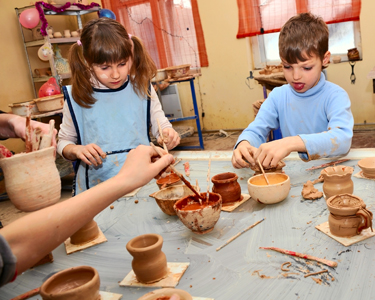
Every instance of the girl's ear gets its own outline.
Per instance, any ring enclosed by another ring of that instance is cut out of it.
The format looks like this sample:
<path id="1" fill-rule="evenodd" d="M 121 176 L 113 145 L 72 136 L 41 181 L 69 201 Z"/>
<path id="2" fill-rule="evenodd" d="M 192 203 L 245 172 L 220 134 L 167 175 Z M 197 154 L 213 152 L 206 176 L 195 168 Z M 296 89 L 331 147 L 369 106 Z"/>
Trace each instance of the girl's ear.
<path id="1" fill-rule="evenodd" d="M 330 61 L 331 54 L 328 50 L 324 55 L 322 65 L 324 66 L 322 67 L 327 67 L 329 65 Z"/>

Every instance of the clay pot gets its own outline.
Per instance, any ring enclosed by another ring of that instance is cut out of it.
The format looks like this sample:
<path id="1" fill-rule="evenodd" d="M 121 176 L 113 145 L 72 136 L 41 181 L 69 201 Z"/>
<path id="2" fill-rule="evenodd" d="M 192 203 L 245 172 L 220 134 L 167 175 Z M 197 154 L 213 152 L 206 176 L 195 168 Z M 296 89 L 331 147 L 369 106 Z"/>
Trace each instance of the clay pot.
<path id="1" fill-rule="evenodd" d="M 159 281 L 164 278 L 167 277 L 168 273 L 167 262 L 165 254 L 161 251 L 163 243 L 163 239 L 161 235 L 157 234 L 145 234 L 136 237 L 132 239 L 127 243 L 126 248 L 133 257 L 132 264 L 132 268 L 135 274 L 138 281 L 142 283 L 150 283 Z"/>
<path id="2" fill-rule="evenodd" d="M 159 178 L 156 182 L 160 190 L 161 189 L 175 185 L 181 185 L 182 183 L 181 179 L 174 173 L 171 173 L 165 177 L 161 178 Z"/>
<path id="3" fill-rule="evenodd" d="M 222 204 L 231 203 L 241 200 L 241 189 L 240 185 L 237 181 L 238 177 L 235 173 L 227 172 L 225 173 L 217 174 L 211 178 L 212 183 L 214 184 L 212 188 L 212 192 L 220 194 L 222 198 Z"/>
<path id="4" fill-rule="evenodd" d="M 343 237 L 351 237 L 360 234 L 364 229 L 368 228 L 372 228 L 372 219 L 373 215 L 372 212 L 366 209 L 366 206 L 362 199 L 353 195 L 349 194 L 341 194 L 330 197 L 327 201 L 327 206 L 330 213 L 328 220 L 331 233 L 336 236 Z"/>
<path id="5" fill-rule="evenodd" d="M 61 180 L 55 162 L 54 147 L 49 147 L 44 149 L 27 153 L 23 153 L 17 154 L 11 157 L 0 159 L 0 167 L 2 168 L 5 178 L 5 185 L 8 196 L 17 209 L 27 212 L 38 210 L 47 206 L 54 204 L 60 200 L 61 194 Z"/>
<path id="6" fill-rule="evenodd" d="M 173 295 L 178 295 L 180 298 L 180 300 L 191 300 L 193 299 L 191 295 L 187 292 L 183 290 L 179 289 L 169 288 L 163 288 L 161 289 L 155 290 L 146 294 L 139 298 L 137 299 L 140 300 L 161 300 L 159 299 L 165 300 L 169 299 Z"/>
<path id="7" fill-rule="evenodd" d="M 340 165 L 332 167 L 328 167 L 322 170 L 320 174 L 324 177 L 323 189 L 325 200 L 335 195 L 346 193 L 351 194 L 353 193 L 354 187 L 351 177 L 354 170 L 353 168 L 347 166 Z"/>
<path id="8" fill-rule="evenodd" d="M 353 48 L 348 50 L 347 54 L 349 61 L 356 61 L 360 59 L 359 52 L 357 49 L 358 48 Z"/>
<path id="9" fill-rule="evenodd" d="M 97 223 L 93 220 L 92 220 L 84 226 L 71 236 L 70 239 L 71 244 L 78 245 L 87 243 L 97 238 L 100 232 Z"/>
<path id="10" fill-rule="evenodd" d="M 100 279 L 97 270 L 89 266 L 78 266 L 58 272 L 45 281 L 40 288 L 40 294 L 43 300 L 79 300 L 84 299 L 95 300 L 99 300 L 101 297 L 99 293 Z"/>
<path id="11" fill-rule="evenodd" d="M 207 204 L 205 200 L 202 200 L 202 205 L 200 204 L 199 199 L 196 195 L 190 195 L 178 200 L 174 206 L 177 215 L 181 221 L 186 227 L 190 229 L 195 233 L 200 234 L 204 234 L 212 231 L 220 216 L 221 209 L 222 205 L 222 199 L 220 194 L 213 193 L 209 193 L 209 201 Z M 201 193 L 202 197 L 206 197 L 206 193 Z"/>
<path id="12" fill-rule="evenodd" d="M 64 37 L 67 38 L 71 37 L 71 34 L 69 29 L 65 29 L 67 30 L 64 30 Z"/>
<path id="13" fill-rule="evenodd" d="M 62 94 L 55 94 L 57 95 L 52 95 L 34 99 L 35 102 L 39 111 L 42 112 L 47 112 L 62 109 L 64 104 L 64 95 Z"/>
<path id="14" fill-rule="evenodd" d="M 284 200 L 288 195 L 291 187 L 290 183 L 290 179 L 288 175 L 281 173 L 267 173 L 266 175 L 270 184 L 268 186 L 263 174 L 257 175 L 250 178 L 247 183 L 249 193 L 252 198 L 260 203 L 265 204 L 272 204 L 280 202 Z"/>
<path id="15" fill-rule="evenodd" d="M 163 189 L 148 196 L 155 198 L 156 202 L 162 211 L 168 215 L 173 216 L 171 215 L 176 215 L 176 213 L 174 209 L 174 204 L 180 199 L 186 196 L 195 194 L 186 186 L 184 185 L 175 185 Z M 195 188 L 195 186 L 192 187 Z"/>
<path id="16" fill-rule="evenodd" d="M 375 157 L 369 157 L 367 158 L 361 159 L 358 163 L 358 165 L 362 170 L 364 176 L 370 178 L 375 178 Z"/>

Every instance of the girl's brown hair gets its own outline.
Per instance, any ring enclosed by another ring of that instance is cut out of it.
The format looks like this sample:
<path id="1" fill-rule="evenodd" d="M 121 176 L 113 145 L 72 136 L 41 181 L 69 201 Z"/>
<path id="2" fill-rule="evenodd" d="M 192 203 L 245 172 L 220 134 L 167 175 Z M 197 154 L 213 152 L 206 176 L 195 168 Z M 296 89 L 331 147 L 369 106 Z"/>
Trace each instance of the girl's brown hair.
<path id="1" fill-rule="evenodd" d="M 327 26 L 323 19 L 310 13 L 302 13 L 291 18 L 285 23 L 280 32 L 279 39 L 279 56 L 284 60 L 290 64 L 294 64 L 299 61 L 303 62 L 307 60 L 312 56 L 315 55 L 323 61 L 324 55 L 328 51 L 329 31 Z"/>
<path id="2" fill-rule="evenodd" d="M 130 80 L 138 96 L 143 97 L 150 96 L 149 91 L 150 79 L 155 76 L 157 69 L 152 59 L 144 47 L 142 42 L 137 37 L 133 36 L 130 38 L 125 28 L 118 22 L 112 19 L 103 17 L 89 21 L 83 28 L 80 39 L 81 45 L 75 44 L 71 46 L 68 57 L 72 75 L 72 95 L 76 103 L 83 107 L 88 108 L 97 101 L 93 96 L 92 80 L 96 80 L 92 68 L 92 64 L 102 64 L 106 63 L 111 64 L 132 59 L 132 65 L 130 71 Z"/>

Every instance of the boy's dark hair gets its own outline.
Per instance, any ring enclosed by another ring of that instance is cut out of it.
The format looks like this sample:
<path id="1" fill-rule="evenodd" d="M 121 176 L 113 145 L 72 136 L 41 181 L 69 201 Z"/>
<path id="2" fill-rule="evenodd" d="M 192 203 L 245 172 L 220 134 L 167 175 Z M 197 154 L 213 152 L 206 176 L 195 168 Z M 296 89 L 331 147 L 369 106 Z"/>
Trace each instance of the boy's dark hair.
<path id="1" fill-rule="evenodd" d="M 296 64 L 299 60 L 303 62 L 307 60 L 313 55 L 315 55 L 323 61 L 324 55 L 328 50 L 329 32 L 328 27 L 321 17 L 316 16 L 310 13 L 301 13 L 291 18 L 285 23 L 280 32 L 279 39 L 279 56 L 284 60 L 290 64 Z"/>

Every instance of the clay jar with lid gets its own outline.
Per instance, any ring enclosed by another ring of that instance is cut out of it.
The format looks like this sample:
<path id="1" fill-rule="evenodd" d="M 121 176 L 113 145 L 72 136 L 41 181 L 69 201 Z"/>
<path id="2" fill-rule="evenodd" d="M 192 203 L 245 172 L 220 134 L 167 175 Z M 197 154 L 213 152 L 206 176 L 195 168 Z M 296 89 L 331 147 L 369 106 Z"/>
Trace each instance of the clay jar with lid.
<path id="1" fill-rule="evenodd" d="M 166 176 L 167 177 L 159 178 L 156 182 L 158 186 L 160 190 L 161 189 L 171 186 L 177 185 L 181 185 L 182 183 L 181 179 L 174 173 L 171 173 Z"/>
<path id="2" fill-rule="evenodd" d="M 99 236 L 99 229 L 97 223 L 93 220 L 90 221 L 90 222 L 85 225 L 70 237 L 70 240 L 71 244 L 78 245 L 87 243 L 95 239 Z"/>
<path id="3" fill-rule="evenodd" d="M 159 281 L 164 278 L 168 276 L 168 271 L 167 262 L 165 254 L 161 251 L 163 243 L 163 239 L 161 235 L 157 234 L 145 234 L 136 237 L 132 239 L 127 243 L 126 248 L 129 253 L 133 256 L 132 264 L 132 268 L 135 274 L 138 281 L 142 283 L 151 283 Z"/>
<path id="4" fill-rule="evenodd" d="M 222 198 L 222 204 L 232 203 L 241 200 L 241 189 L 240 185 L 237 181 L 238 177 L 235 173 L 229 172 L 218 174 L 210 178 L 213 184 L 212 191 L 214 193 L 220 194 Z"/>
<path id="5" fill-rule="evenodd" d="M 78 266 L 58 272 L 45 281 L 40 288 L 40 294 L 43 300 L 80 300 L 84 299 L 91 300 L 100 300 L 101 298 L 99 293 L 100 283 L 100 279 L 97 270 L 89 266 Z"/>
<path id="6" fill-rule="evenodd" d="M 60 176 L 55 163 L 55 147 L 49 147 L 44 149 L 27 153 L 21 153 L 13 156 L 0 159 L 0 166 L 3 171 L 5 179 L 5 187 L 8 195 L 11 201 L 17 209 L 26 212 L 34 211 L 54 204 L 60 200 L 61 194 L 61 183 Z"/>
<path id="7" fill-rule="evenodd" d="M 354 170 L 353 168 L 348 166 L 339 165 L 332 167 L 327 167 L 320 172 L 324 179 L 323 188 L 325 199 L 327 199 L 335 195 L 346 193 L 351 194 L 353 193 L 354 187 L 351 177 Z"/>
<path id="8" fill-rule="evenodd" d="M 341 194 L 330 197 L 327 201 L 327 207 L 330 212 L 328 220 L 331 233 L 336 236 L 343 237 L 351 237 L 360 234 L 364 229 L 368 228 L 372 228 L 372 220 L 373 216 L 372 212 L 367 209 L 365 204 L 362 199 L 356 196 L 349 194 Z"/>

